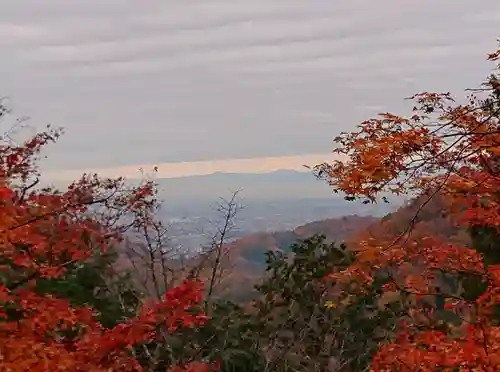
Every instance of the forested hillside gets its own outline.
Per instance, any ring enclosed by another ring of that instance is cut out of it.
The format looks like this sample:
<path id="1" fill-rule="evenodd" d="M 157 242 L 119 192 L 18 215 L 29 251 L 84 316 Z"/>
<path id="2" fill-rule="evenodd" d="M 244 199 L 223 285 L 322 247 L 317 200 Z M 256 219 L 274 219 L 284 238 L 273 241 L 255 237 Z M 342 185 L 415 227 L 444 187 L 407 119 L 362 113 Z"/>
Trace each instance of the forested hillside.
<path id="1" fill-rule="evenodd" d="M 253 287 L 263 277 L 266 264 L 266 252 L 271 251 L 279 251 L 288 253 L 294 243 L 315 235 L 324 235 L 327 242 L 344 243 L 348 247 L 356 247 L 358 242 L 370 238 L 395 238 L 407 232 L 414 236 L 430 233 L 434 236 L 459 244 L 470 245 L 470 237 L 466 230 L 456 225 L 451 217 L 446 215 L 444 201 L 438 196 L 434 197 L 429 203 L 425 196 L 410 201 L 395 211 L 382 218 L 363 216 L 346 216 L 338 218 L 317 221 L 298 227 L 291 231 L 281 231 L 270 233 L 253 234 L 236 240 L 226 245 L 228 260 L 228 271 L 226 279 L 219 294 L 229 299 L 247 301 L 257 294 Z"/>
<path id="2" fill-rule="evenodd" d="M 360 233 L 378 220 L 374 217 L 362 216 L 344 216 L 346 217 L 317 221 L 300 226 L 291 231 L 282 231 L 270 233 L 253 234 L 236 240 L 226 245 L 228 271 L 226 278 L 222 281 L 219 296 L 239 301 L 246 301 L 255 298 L 256 292 L 253 287 L 264 277 L 266 265 L 266 252 L 271 251 L 279 251 L 285 253 L 289 253 L 293 244 L 315 235 L 324 235 L 328 242 L 340 243 Z"/>

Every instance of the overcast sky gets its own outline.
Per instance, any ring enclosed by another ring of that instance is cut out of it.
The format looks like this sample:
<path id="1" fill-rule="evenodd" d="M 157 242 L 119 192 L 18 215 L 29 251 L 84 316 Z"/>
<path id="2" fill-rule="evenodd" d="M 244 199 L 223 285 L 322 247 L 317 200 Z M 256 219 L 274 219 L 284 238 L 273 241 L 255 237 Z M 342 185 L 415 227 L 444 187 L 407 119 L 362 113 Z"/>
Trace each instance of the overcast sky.
<path id="1" fill-rule="evenodd" d="M 164 168 L 173 176 L 207 172 L 199 169 L 260 171 L 267 167 L 295 168 L 318 155 L 296 156 L 311 154 L 326 154 L 331 150 L 332 139 L 339 131 L 352 129 L 361 120 L 383 110 L 405 113 L 404 97 L 421 90 L 462 92 L 463 88 L 476 86 L 493 66 L 485 62 L 485 54 L 495 50 L 500 31 L 500 0 L 423 0 L 419 1 L 399 0 L 107 0 L 0 0 L 0 95 L 8 96 L 16 114 L 31 116 L 30 125 L 36 129 L 48 124 L 66 127 L 66 133 L 51 150 L 44 168 L 53 170 L 96 169 L 105 168 L 131 172 L 142 166 L 172 162 L 199 162 Z M 283 157 L 273 162 L 266 160 L 208 164 L 214 159 Z M 7 120 L 0 129 L 8 128 Z"/>

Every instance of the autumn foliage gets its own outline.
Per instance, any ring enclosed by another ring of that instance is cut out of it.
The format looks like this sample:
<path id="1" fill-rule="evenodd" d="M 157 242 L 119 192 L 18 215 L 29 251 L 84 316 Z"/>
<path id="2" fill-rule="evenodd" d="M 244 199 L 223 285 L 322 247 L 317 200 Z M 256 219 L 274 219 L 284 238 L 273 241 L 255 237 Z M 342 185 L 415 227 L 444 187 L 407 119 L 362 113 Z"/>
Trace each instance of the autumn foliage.
<path id="1" fill-rule="evenodd" d="M 339 147 L 334 151 L 347 160 L 316 166 L 316 175 L 327 180 L 336 191 L 343 192 L 348 200 L 362 199 L 366 203 L 386 200 L 389 193 L 416 196 L 424 205 L 439 197 L 442 203 L 441 213 L 452 219 L 455 225 L 477 235 L 484 234 L 483 244 L 472 242 L 469 246 L 456 245 L 440 237 L 430 236 L 424 231 L 412 231 L 412 220 L 405 229 L 397 234 L 367 238 L 358 244 L 356 262 L 348 268 L 332 277 L 355 286 L 362 291 L 383 273 L 385 279 L 384 291 L 397 293 L 409 304 L 405 316 L 401 318 L 393 341 L 381 345 L 371 364 L 372 371 L 500 371 L 500 326 L 499 322 L 500 288 L 500 253 L 494 254 L 495 242 L 499 243 L 500 220 L 500 87 L 497 69 L 480 88 L 474 89 L 464 102 L 458 102 L 448 93 L 419 93 L 414 96 L 415 107 L 410 118 L 387 113 L 361 123 L 357 131 L 340 135 L 336 140 Z M 500 59 L 500 50 L 489 55 L 488 59 L 496 64 Z"/>
<path id="2" fill-rule="evenodd" d="M 500 147 L 500 65 L 487 81 L 460 103 L 448 93 L 420 93 L 412 97 L 416 105 L 410 118 L 387 113 L 361 123 L 355 132 L 342 134 L 336 138 L 340 160 L 315 167 L 315 173 L 351 201 L 360 200 L 365 203 L 387 202 L 390 194 L 409 196 L 413 200 L 404 219 L 383 218 L 383 228 L 374 234 L 367 231 L 349 245 L 355 252 L 324 243 L 322 238 L 312 238 L 293 247 L 293 257 L 269 252 L 268 269 L 271 275 L 258 288 L 261 297 L 250 311 L 231 303 L 205 301 L 203 283 L 196 279 L 184 280 L 180 285 L 156 287 L 155 300 L 143 300 L 131 315 L 105 325 L 96 307 L 77 306 L 69 299 L 47 291 L 47 279 L 62 278 L 97 254 L 114 250 L 133 232 L 148 238 L 148 231 L 158 229 L 156 193 L 154 183 L 146 181 L 133 188 L 122 179 L 105 179 L 86 174 L 63 191 L 39 187 L 37 160 L 43 147 L 57 139 L 61 132 L 50 128 L 20 145 L 0 140 L 0 371 L 132 371 L 283 371 L 329 370 L 340 365 L 339 370 L 364 369 L 369 363 L 371 371 L 500 371 Z M 272 245 L 287 245 L 290 237 L 272 235 Z M 494 63 L 500 63 L 500 50 L 487 56 Z"/>
<path id="3" fill-rule="evenodd" d="M 79 265 L 97 251 L 104 251 L 119 244 L 129 230 L 141 230 L 153 223 L 156 204 L 154 184 L 148 181 L 135 188 L 128 187 L 122 179 L 102 179 L 92 175 L 85 175 L 62 192 L 50 188 L 44 189 L 36 188 L 38 181 L 37 158 L 43 146 L 57 139 L 60 131 L 49 129 L 20 145 L 5 142 L 0 145 L 0 278 L 0 371 L 142 371 L 133 348 L 157 340 L 161 335 L 186 327 L 203 324 L 207 320 L 200 308 L 203 295 L 202 283 L 195 281 L 186 281 L 180 286 L 167 290 L 160 301 L 145 303 L 134 318 L 123 321 L 113 328 L 105 328 L 97 321 L 95 309 L 90 308 L 74 308 L 68 301 L 40 291 L 36 283 L 43 278 L 61 277 L 70 266 Z M 175 367 L 174 371 L 209 371 L 213 366 L 194 362 L 186 365 Z"/>

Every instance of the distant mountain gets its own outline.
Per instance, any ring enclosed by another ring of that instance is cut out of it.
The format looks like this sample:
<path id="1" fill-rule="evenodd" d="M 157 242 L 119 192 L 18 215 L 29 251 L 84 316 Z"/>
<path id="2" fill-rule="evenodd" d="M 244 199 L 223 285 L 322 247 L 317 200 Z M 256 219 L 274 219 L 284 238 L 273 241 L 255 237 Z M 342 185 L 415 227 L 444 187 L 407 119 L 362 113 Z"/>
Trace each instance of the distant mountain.
<path id="1" fill-rule="evenodd" d="M 318 198 L 332 195 L 332 191 L 323 181 L 317 180 L 311 172 L 305 171 L 279 170 L 274 172 L 264 173 L 230 173 L 218 172 L 207 175 L 191 176 L 168 178 L 156 178 L 155 182 L 159 185 L 160 194 L 168 199 L 177 198 L 184 200 L 216 198 L 230 196 L 232 192 L 239 190 L 244 197 L 268 198 L 273 199 L 283 197 L 298 196 Z M 64 190 L 70 182 L 42 178 L 43 187 L 51 185 Z M 129 181 L 134 184 L 139 180 L 131 179 Z"/>
<path id="2" fill-rule="evenodd" d="M 155 180 L 159 185 L 160 195 L 168 199 L 173 198 L 194 200 L 224 197 L 229 197 L 234 192 L 240 190 L 240 194 L 243 198 L 256 199 L 272 199 L 272 200 L 295 197 L 308 198 L 331 197 L 332 189 L 322 181 L 316 179 L 312 173 L 284 170 L 280 170 L 275 172 L 254 174 L 248 173 L 216 173 L 208 175 L 161 179 Z"/>

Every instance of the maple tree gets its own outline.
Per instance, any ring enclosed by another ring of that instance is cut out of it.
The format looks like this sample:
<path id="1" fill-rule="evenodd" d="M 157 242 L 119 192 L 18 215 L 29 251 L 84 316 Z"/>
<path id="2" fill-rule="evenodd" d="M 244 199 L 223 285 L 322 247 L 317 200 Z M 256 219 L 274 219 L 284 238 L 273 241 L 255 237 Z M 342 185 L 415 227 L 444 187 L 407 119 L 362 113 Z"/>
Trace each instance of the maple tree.
<path id="1" fill-rule="evenodd" d="M 134 347 L 152 342 L 165 334 L 183 327 L 190 327 L 203 324 L 208 319 L 201 310 L 203 295 L 203 284 L 196 280 L 186 280 L 181 285 L 167 289 L 159 301 L 146 301 L 135 314 L 111 327 L 101 324 L 96 310 L 82 303 L 78 306 L 72 301 L 55 295 L 62 289 L 47 291 L 47 281 L 61 279 L 67 271 L 81 266 L 98 252 L 104 253 L 121 242 L 128 230 L 145 230 L 153 224 L 158 203 L 155 197 L 155 185 L 149 180 L 136 187 L 129 187 L 123 179 L 102 179 L 95 175 L 84 174 L 81 179 L 73 183 L 64 192 L 51 188 L 37 188 L 39 177 L 37 161 L 42 148 L 50 142 L 56 141 L 62 131 L 50 128 L 19 145 L 5 141 L 0 142 L 0 302 L 0 371 L 142 371 Z M 194 362 L 172 368 L 176 371 L 207 371 L 216 369 L 217 365 Z M 0 110 L 0 117 L 8 111 Z"/>
<path id="2" fill-rule="evenodd" d="M 458 245 L 422 231 L 412 231 L 414 220 L 410 221 L 406 229 L 398 234 L 364 238 L 358 243 L 355 263 L 341 272 L 331 275 L 335 280 L 343 280 L 362 291 L 373 283 L 378 274 L 385 272 L 384 292 L 400 293 L 407 307 L 406 314 L 399 319 L 396 337 L 390 342 L 381 345 L 371 364 L 373 371 L 496 371 L 500 362 L 500 328 L 498 323 L 500 299 L 500 256 L 498 249 L 500 222 L 500 89 L 499 72 L 500 50 L 488 55 L 488 59 L 497 64 L 495 70 L 480 88 L 471 90 L 465 101 L 460 103 L 448 93 L 419 93 L 412 97 L 415 103 L 412 115 L 406 118 L 386 112 L 361 123 L 356 131 L 342 134 L 334 140 L 339 146 L 335 151 L 342 160 L 315 166 L 316 176 L 324 179 L 338 192 L 344 193 L 347 200 L 361 200 L 365 203 L 387 201 L 389 193 L 410 195 L 419 198 L 423 207 L 436 197 L 442 200 L 442 212 L 459 227 L 467 229 L 472 237 L 470 245 Z"/>
<path id="3" fill-rule="evenodd" d="M 128 318 L 133 317 L 145 296 L 136 286 L 131 271 L 117 267 L 120 262 L 120 250 L 108 248 L 105 252 L 95 252 L 91 258 L 77 264 L 68 265 L 63 274 L 56 278 L 39 278 L 36 282 L 36 292 L 49 293 L 59 298 L 67 299 L 73 307 L 90 306 L 97 314 L 98 321 L 105 327 L 109 328 Z"/>

